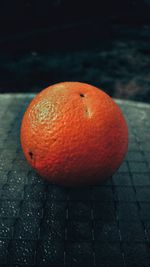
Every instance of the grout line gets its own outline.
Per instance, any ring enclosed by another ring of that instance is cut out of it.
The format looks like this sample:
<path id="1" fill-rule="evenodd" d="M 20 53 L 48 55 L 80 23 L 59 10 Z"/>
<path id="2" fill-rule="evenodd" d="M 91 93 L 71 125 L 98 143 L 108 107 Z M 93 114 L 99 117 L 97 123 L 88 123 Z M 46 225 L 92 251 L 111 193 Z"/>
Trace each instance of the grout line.
<path id="1" fill-rule="evenodd" d="M 146 241 L 148 241 L 147 233 L 147 229 L 145 227 L 144 221 L 141 217 L 141 207 L 139 201 L 138 200 L 136 201 L 138 209 L 139 217 L 140 220 L 144 230 L 145 240 Z M 145 156 L 145 155 L 142 148 L 140 140 L 138 138 L 137 142 L 139 146 L 141 154 L 142 154 L 145 159 Z M 149 169 L 148 162 L 146 160 L 143 162 L 145 162 L 147 167 L 148 167 L 148 171 Z M 131 172 L 130 171 L 130 167 L 129 169 L 130 175 L 131 173 L 132 180 L 133 182 L 133 177 Z M 136 187 L 135 190 L 136 192 Z"/>
<path id="2" fill-rule="evenodd" d="M 138 202 L 137 198 L 136 196 L 136 201 L 135 202 L 137 206 L 138 210 L 139 221 L 141 222 L 144 232 L 144 234 L 145 240 L 144 245 L 147 240 L 147 231 L 145 227 L 144 222 L 141 218 L 140 211 L 141 213 L 141 209 L 139 201 Z M 129 173 L 131 178 L 131 182 L 133 189 L 135 192 L 135 197 L 136 195 L 136 188 L 134 184 L 133 179 L 132 172 L 130 170 L 129 163 L 127 162 L 129 170 Z"/>
<path id="3" fill-rule="evenodd" d="M 115 189 L 116 187 L 113 181 L 113 178 L 112 180 L 112 189 L 114 196 L 114 201 L 115 215 L 115 219 L 118 229 L 119 234 L 120 242 L 119 241 L 122 256 L 123 260 L 123 263 L 124 267 L 126 266 L 125 260 L 125 256 L 122 244 L 122 238 L 120 229 L 119 224 L 119 220 L 117 211 L 117 207 L 118 203 L 120 203 L 120 201 L 118 201 L 118 198 L 116 201 L 115 196 L 116 191 Z"/>
<path id="4" fill-rule="evenodd" d="M 95 249 L 95 245 L 94 230 L 94 214 L 93 205 L 93 201 L 92 196 L 93 188 L 91 185 L 90 192 L 90 198 L 91 198 L 90 202 L 91 210 L 91 221 L 92 227 L 91 225 L 92 237 L 92 243 L 91 241 L 92 245 L 92 250 L 93 262 L 93 266 L 97 265 L 96 264 L 96 260 Z"/>
<path id="5" fill-rule="evenodd" d="M 64 245 L 64 266 L 68 266 L 66 264 L 66 253 L 67 243 L 67 239 L 68 233 L 67 229 L 69 214 L 69 187 L 66 192 L 67 196 L 66 201 L 65 199 L 66 203 L 66 215 L 65 230 Z"/>

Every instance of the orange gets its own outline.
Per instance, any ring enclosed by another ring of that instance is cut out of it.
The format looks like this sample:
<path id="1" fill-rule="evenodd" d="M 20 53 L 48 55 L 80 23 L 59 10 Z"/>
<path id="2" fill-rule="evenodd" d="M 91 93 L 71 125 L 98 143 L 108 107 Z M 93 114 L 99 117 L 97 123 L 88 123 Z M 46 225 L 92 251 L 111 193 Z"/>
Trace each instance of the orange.
<path id="1" fill-rule="evenodd" d="M 89 84 L 77 82 L 64 82 L 50 86 L 39 93 L 30 103 L 23 117 L 21 128 L 21 142 L 23 151 L 26 158 L 30 165 L 42 176 L 52 182 L 67 186 L 78 185 L 85 185 L 98 183 L 103 181 L 112 176 L 121 164 L 127 151 L 128 141 L 128 131 L 126 122 L 120 109 L 110 96 L 99 89 Z"/>

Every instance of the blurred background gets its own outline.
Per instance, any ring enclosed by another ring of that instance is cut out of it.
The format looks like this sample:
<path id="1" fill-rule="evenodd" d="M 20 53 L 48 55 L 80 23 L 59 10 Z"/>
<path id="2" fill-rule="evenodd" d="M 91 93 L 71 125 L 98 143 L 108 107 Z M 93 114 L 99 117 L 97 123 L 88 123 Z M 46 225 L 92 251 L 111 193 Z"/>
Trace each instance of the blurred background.
<path id="1" fill-rule="evenodd" d="M 128 0 L 124 1 L 114 0 L 95 0 L 91 1 L 85 0 L 12 0 L 0 1 L 0 93 L 29 92 L 37 92 L 51 84 L 62 81 L 78 81 L 90 83 L 101 88 L 113 97 L 125 99 L 129 99 L 146 102 L 150 102 L 150 0 Z"/>

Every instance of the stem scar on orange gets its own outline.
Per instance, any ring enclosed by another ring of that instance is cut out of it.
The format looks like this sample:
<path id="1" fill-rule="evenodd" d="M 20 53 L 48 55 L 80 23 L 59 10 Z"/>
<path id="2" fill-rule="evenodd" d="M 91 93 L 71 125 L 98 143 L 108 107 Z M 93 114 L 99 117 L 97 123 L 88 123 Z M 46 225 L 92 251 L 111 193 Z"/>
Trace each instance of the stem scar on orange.
<path id="1" fill-rule="evenodd" d="M 21 128 L 21 143 L 24 154 L 30 165 L 43 177 L 54 183 L 68 186 L 94 184 L 105 180 L 113 175 L 121 164 L 127 151 L 128 143 L 128 130 L 126 122 L 120 109 L 113 99 L 101 90 L 89 84 L 77 82 L 63 82 L 48 87 L 39 93 L 30 103 L 23 117 Z"/>

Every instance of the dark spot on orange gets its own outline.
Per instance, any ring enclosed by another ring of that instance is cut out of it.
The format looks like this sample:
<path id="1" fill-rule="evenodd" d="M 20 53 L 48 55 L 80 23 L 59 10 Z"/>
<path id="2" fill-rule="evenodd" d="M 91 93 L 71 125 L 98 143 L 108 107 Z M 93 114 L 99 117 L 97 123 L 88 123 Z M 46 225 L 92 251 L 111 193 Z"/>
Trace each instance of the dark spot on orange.
<path id="1" fill-rule="evenodd" d="M 80 94 L 80 97 L 85 97 L 85 95 L 84 94 Z"/>
<path id="2" fill-rule="evenodd" d="M 31 159 L 33 158 L 33 154 L 32 151 L 29 151 L 29 155 Z"/>

